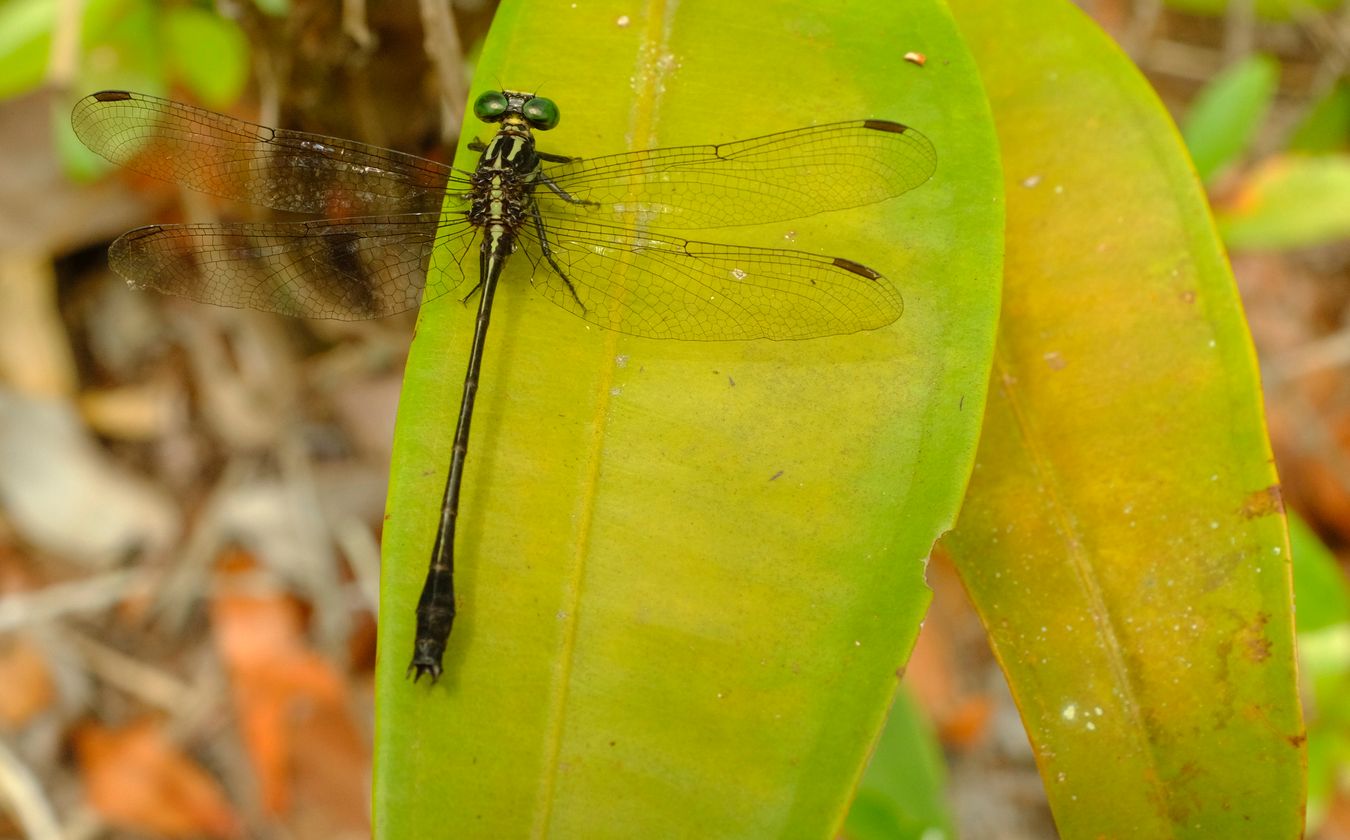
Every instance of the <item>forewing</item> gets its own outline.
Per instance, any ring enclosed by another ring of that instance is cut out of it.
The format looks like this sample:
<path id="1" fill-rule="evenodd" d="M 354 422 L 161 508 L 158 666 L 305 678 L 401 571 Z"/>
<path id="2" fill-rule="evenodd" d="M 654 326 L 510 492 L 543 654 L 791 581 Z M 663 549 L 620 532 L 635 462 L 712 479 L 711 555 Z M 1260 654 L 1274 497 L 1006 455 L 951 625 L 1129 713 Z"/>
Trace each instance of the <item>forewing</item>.
<path id="1" fill-rule="evenodd" d="M 897 123 L 880 120 L 861 120 L 808 127 L 720 145 L 670 147 L 546 165 L 545 174 L 564 193 L 587 206 L 568 201 L 542 185 L 535 194 L 547 215 L 577 217 L 603 224 L 680 229 L 690 229 L 773 222 L 874 203 L 896 197 L 924 183 L 936 169 L 936 153 L 930 141 L 916 130 Z"/>
<path id="2" fill-rule="evenodd" d="M 327 220 L 282 224 L 148 226 L 131 231 L 114 242 L 109 253 L 110 265 L 134 287 L 146 288 L 211 304 L 276 312 L 290 316 L 343 320 L 383 318 L 449 292 L 465 280 L 460 258 L 468 251 L 476 230 L 463 218 L 438 228 L 438 213 L 354 219 L 344 222 Z"/>
<path id="3" fill-rule="evenodd" d="M 436 211 L 440 207 L 448 181 L 455 177 L 450 167 L 419 157 L 353 141 L 256 125 L 195 107 L 137 93 L 106 90 L 81 99 L 72 112 L 72 128 L 83 143 L 99 155 L 143 174 L 215 195 L 241 200 L 278 210 L 321 214 L 336 218 Z"/>
<path id="4" fill-rule="evenodd" d="M 523 232 L 536 262 L 534 285 L 551 301 L 598 326 L 642 337 L 689 340 L 802 339 L 875 329 L 894 322 L 904 310 L 900 294 L 885 277 L 852 261 L 802 252 L 699 242 L 590 223 L 568 221 L 549 224 L 547 246 L 553 258 L 540 257 L 540 233 L 532 227 Z"/>

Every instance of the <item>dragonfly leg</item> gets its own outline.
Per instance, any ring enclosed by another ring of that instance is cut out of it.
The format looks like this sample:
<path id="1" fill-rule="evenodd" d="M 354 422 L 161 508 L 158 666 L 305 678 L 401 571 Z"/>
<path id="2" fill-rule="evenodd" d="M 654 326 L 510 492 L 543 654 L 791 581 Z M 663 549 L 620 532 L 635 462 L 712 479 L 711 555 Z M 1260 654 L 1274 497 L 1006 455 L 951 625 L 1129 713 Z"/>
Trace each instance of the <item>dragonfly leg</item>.
<path id="1" fill-rule="evenodd" d="M 482 281 L 472 287 L 468 293 L 458 301 L 463 305 L 467 305 L 469 300 L 482 288 Z"/>
<path id="2" fill-rule="evenodd" d="M 536 150 L 536 156 L 541 160 L 552 163 L 570 163 L 581 159 L 580 158 L 549 153 Z"/>
<path id="3" fill-rule="evenodd" d="M 585 200 L 577 198 L 564 190 L 545 174 L 541 173 L 538 176 L 538 180 L 552 192 L 565 201 L 572 204 L 587 206 L 598 206 L 598 202 Z"/>
<path id="4" fill-rule="evenodd" d="M 584 314 L 586 307 L 580 300 L 572 283 L 566 273 L 554 258 L 542 217 L 537 204 L 531 206 L 531 212 L 538 235 L 541 253 L 556 273 L 562 280 L 576 303 Z"/>

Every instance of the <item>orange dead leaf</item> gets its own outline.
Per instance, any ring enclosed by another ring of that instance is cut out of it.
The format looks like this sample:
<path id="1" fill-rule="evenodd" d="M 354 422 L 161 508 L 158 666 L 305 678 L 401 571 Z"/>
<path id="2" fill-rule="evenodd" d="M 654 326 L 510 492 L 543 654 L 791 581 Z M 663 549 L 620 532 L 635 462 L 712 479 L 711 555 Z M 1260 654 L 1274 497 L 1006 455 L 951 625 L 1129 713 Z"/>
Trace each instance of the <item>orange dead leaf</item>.
<path id="1" fill-rule="evenodd" d="M 317 768 L 305 767 L 304 751 L 296 746 L 307 739 L 306 733 L 316 725 L 336 735 L 350 761 L 351 777 L 358 780 L 358 801 L 364 800 L 365 751 L 347 710 L 342 681 L 326 661 L 307 647 L 300 609 L 294 601 L 279 595 L 266 596 L 227 594 L 216 598 L 211 609 L 216 643 L 230 673 L 238 719 L 259 781 L 265 806 L 273 815 L 285 812 L 290 804 L 292 776 L 309 777 Z"/>
<path id="2" fill-rule="evenodd" d="M 24 637 L 14 637 L 0 644 L 0 686 L 4 687 L 0 694 L 0 727 L 13 728 L 21 725 L 49 706 L 54 698 L 54 689 L 50 672 L 44 659 L 31 642 Z"/>
<path id="3" fill-rule="evenodd" d="M 987 734 L 989 721 L 993 711 L 992 701 L 988 697 L 970 696 L 964 699 L 939 722 L 939 736 L 943 744 L 953 747 L 966 748 L 974 746 Z"/>
<path id="4" fill-rule="evenodd" d="M 126 829 L 175 838 L 203 836 L 230 838 L 240 836 L 240 825 L 218 784 L 164 735 L 159 722 L 143 720 L 126 727 L 108 728 L 95 724 L 84 725 L 74 735 L 75 750 L 89 803 L 110 823 Z"/>

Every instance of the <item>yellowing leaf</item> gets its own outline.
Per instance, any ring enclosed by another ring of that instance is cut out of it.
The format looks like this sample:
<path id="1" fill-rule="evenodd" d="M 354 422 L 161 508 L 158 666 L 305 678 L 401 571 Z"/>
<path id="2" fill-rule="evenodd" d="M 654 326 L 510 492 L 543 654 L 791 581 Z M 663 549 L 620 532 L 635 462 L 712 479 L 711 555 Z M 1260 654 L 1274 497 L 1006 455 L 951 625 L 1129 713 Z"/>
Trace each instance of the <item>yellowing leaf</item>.
<path id="1" fill-rule="evenodd" d="M 945 542 L 979 610 L 1022 713 L 1062 837 L 1298 837 L 1301 829 L 1303 730 L 1295 685 L 1289 560 L 1278 488 L 1263 423 L 1254 356 L 1230 273 L 1175 129 L 1138 71 L 1072 7 L 1050 0 L 1012 5 L 960 0 L 953 3 L 989 91 L 1003 153 L 1008 212 L 1005 296 L 989 406 L 970 491 L 956 531 Z"/>

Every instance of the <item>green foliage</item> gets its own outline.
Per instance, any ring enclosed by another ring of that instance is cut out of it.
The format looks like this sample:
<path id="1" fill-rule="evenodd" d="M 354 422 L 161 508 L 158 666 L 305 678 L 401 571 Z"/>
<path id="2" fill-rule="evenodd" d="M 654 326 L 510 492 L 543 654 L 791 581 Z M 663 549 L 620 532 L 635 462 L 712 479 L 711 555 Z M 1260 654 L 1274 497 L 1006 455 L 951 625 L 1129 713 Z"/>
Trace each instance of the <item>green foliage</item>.
<path id="1" fill-rule="evenodd" d="M 62 4 L 46 0 L 13 0 L 0 6 L 0 97 L 16 97 L 39 87 L 46 80 L 56 26 L 72 24 L 58 17 L 64 8 L 78 11 L 80 54 L 72 90 L 80 94 L 102 89 L 126 89 L 164 95 L 172 87 L 184 87 L 198 101 L 215 108 L 226 107 L 242 94 L 249 73 L 249 51 L 246 39 L 236 24 L 205 7 L 152 0 L 90 0 L 82 4 Z M 72 135 L 63 113 L 54 120 L 57 147 L 69 174 L 82 180 L 107 170 L 107 163 L 88 152 Z"/>
<path id="2" fill-rule="evenodd" d="M 8 4 L 0 5 L 0 98 L 10 98 L 37 87 L 44 77 L 49 59 L 51 32 L 57 6 L 49 0 L 12 0 Z"/>
<path id="3" fill-rule="evenodd" d="M 1350 591 L 1347 587 L 1345 573 L 1334 556 L 1300 517 L 1292 515 L 1289 519 L 1290 542 L 1293 559 L 1295 602 L 1297 606 L 1296 625 L 1301 638 L 1327 630 L 1344 629 L 1350 625 Z M 1349 663 L 1342 661 L 1336 664 L 1342 667 Z"/>
<path id="4" fill-rule="evenodd" d="M 1342 82 L 1317 102 L 1289 139 L 1288 150 L 1302 154 L 1279 153 L 1260 162 L 1244 177 L 1239 189 L 1216 208 L 1220 232 L 1229 248 L 1275 250 L 1328 244 L 1350 237 L 1350 156 L 1344 154 L 1350 132 L 1350 87 Z M 1271 59 L 1256 56 L 1217 77 L 1198 97 L 1185 123 L 1185 135 L 1200 175 L 1209 182 L 1245 154 L 1259 129 L 1274 92 L 1278 69 Z"/>
<path id="5" fill-rule="evenodd" d="M 902 687 L 897 694 L 887 722 L 856 793 L 842 836 L 848 840 L 934 840 L 956 837 L 952 816 L 945 800 L 946 772 L 943 753 L 931 727 L 909 692 Z"/>
<path id="6" fill-rule="evenodd" d="M 1196 168 L 1202 180 L 1208 182 L 1245 152 L 1257 133 L 1273 99 L 1279 76 L 1279 64 L 1269 57 L 1257 55 L 1240 62 L 1214 78 L 1195 99 L 1182 125 L 1182 131 Z"/>
<path id="7" fill-rule="evenodd" d="M 1310 9 L 1327 10 L 1334 8 L 1339 0 L 1255 0 L 1255 11 L 1259 17 L 1270 20 L 1289 20 L 1294 18 L 1296 14 Z M 1177 10 L 1195 14 L 1218 16 L 1226 12 L 1233 0 L 1166 0 L 1166 5 Z M 1250 2 L 1250 0 L 1240 0 L 1240 2 Z"/>
<path id="8" fill-rule="evenodd" d="M 1350 86 L 1341 83 L 1318 102 L 1288 140 L 1288 150 L 1311 153 L 1275 155 L 1259 163 L 1244 179 L 1237 193 L 1217 207 L 1220 232 L 1228 246 L 1235 249 L 1287 249 L 1332 243 L 1350 236 L 1350 158 L 1344 152 L 1350 131 Z M 1182 127 L 1199 175 L 1208 183 L 1240 161 L 1254 141 L 1273 99 L 1279 75 L 1278 64 L 1266 56 L 1253 56 L 1216 77 L 1197 97 Z"/>
<path id="9" fill-rule="evenodd" d="M 227 105 L 242 93 L 249 69 L 247 41 L 236 24 L 203 7 L 150 0 L 92 0 L 70 7 L 79 11 L 81 58 L 75 88 L 79 90 L 119 87 L 163 94 L 172 85 L 182 85 L 212 108 Z M 0 8 L 0 97 L 13 97 L 33 89 L 43 82 L 51 56 L 52 40 L 62 6 L 49 0 L 13 0 Z"/>
<path id="10" fill-rule="evenodd" d="M 1234 249 L 1283 249 L 1331 243 L 1350 237 L 1350 156 L 1343 155 L 1297 156 L 1274 157 L 1253 174 L 1236 201 L 1220 209 L 1218 221 L 1224 240 Z"/>
<path id="11" fill-rule="evenodd" d="M 1331 553 L 1300 518 L 1290 517 L 1290 528 L 1299 639 L 1299 656 L 1306 693 L 1305 702 L 1308 712 L 1309 830 L 1315 829 L 1322 821 L 1327 805 L 1350 764 L 1350 591 L 1347 587 L 1344 571 Z"/>
<path id="12" fill-rule="evenodd" d="M 160 77 L 155 40 L 144 37 L 154 29 L 156 5 L 144 0 L 90 0 L 86 3 L 68 6 L 81 14 L 72 24 L 79 28 L 78 39 L 81 51 L 75 86 L 79 88 L 109 80 L 144 81 Z M 58 16 L 65 6 L 48 0 L 13 0 L 0 8 L 0 98 L 18 96 L 37 88 L 47 79 L 55 30 L 58 25 L 73 25 Z"/>
<path id="13" fill-rule="evenodd" d="M 273 17 L 283 17 L 289 13 L 291 8 L 290 0 L 253 0 L 254 4 L 262 11 L 266 14 Z"/>
<path id="14" fill-rule="evenodd" d="M 1289 141 L 1288 147 L 1290 151 L 1310 153 L 1325 153 L 1345 151 L 1350 143 L 1350 81 L 1342 80 L 1317 102 L 1296 129 Z"/>
<path id="15" fill-rule="evenodd" d="M 166 52 L 166 61 L 171 76 L 177 77 L 205 106 L 218 108 L 226 106 L 240 96 L 248 79 L 248 44 L 243 34 L 236 25 L 208 10 L 190 6 L 174 6 L 167 11 L 161 24 L 160 33 Z"/>

